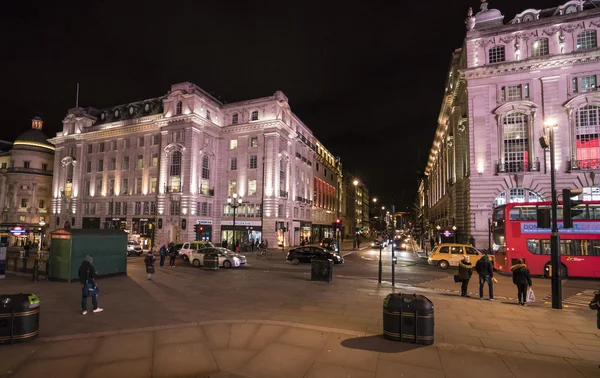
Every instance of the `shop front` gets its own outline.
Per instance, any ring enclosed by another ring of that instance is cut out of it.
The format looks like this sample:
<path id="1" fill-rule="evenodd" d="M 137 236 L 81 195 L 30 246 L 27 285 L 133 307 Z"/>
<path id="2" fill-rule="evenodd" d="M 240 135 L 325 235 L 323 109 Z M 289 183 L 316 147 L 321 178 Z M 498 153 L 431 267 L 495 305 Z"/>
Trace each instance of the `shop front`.
<path id="1" fill-rule="evenodd" d="M 260 221 L 236 221 L 235 230 L 235 241 L 239 242 L 241 250 L 252 250 L 251 243 L 257 243 L 255 242 L 262 240 L 262 229 Z M 234 229 L 232 221 L 224 221 L 221 227 L 221 242 L 223 247 L 233 249 L 234 241 Z"/>
<path id="2" fill-rule="evenodd" d="M 200 241 L 207 241 L 212 242 L 212 220 L 197 220 L 196 223 L 198 226 L 196 230 L 195 240 Z"/>
<path id="3" fill-rule="evenodd" d="M 132 218 L 132 228 L 131 239 L 137 240 L 144 250 L 150 250 L 154 248 L 155 223 L 155 218 Z"/>
<path id="4" fill-rule="evenodd" d="M 85 229 L 100 229 L 101 221 L 102 220 L 98 217 L 84 217 L 82 220 L 82 228 Z"/>
<path id="5" fill-rule="evenodd" d="M 128 219 L 124 218 L 112 217 L 114 218 L 108 218 L 108 222 L 107 220 L 109 230 L 110 229 L 115 229 L 120 230 L 127 231 L 127 220 Z"/>
<path id="6" fill-rule="evenodd" d="M 300 244 L 303 240 L 306 244 L 309 244 L 317 242 L 317 240 L 313 240 L 312 235 L 312 226 L 311 222 L 304 222 L 300 221 Z"/>
<path id="7" fill-rule="evenodd" d="M 334 233 L 332 225 L 314 224 L 312 226 L 312 242 L 315 243 L 322 241 L 325 238 L 335 238 L 335 233 Z"/>

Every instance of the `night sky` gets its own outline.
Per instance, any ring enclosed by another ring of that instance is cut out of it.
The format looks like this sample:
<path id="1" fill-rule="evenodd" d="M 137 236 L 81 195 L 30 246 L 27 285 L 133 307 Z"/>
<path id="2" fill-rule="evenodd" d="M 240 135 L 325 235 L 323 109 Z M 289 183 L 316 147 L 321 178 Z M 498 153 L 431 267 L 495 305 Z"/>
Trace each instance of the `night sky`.
<path id="1" fill-rule="evenodd" d="M 0 16 L 2 52 L 0 62 L 3 113 L 0 139 L 11 140 L 30 127 L 30 119 L 38 114 L 45 120 L 45 132 L 51 137 L 60 129 L 67 110 L 75 106 L 76 83 L 80 82 L 80 105 L 102 108 L 166 94 L 172 83 L 191 81 L 227 103 L 270 95 L 280 89 L 288 96 L 292 109 L 332 153 L 340 156 L 345 167 L 368 185 L 372 195 L 389 204 L 394 201 L 398 208 L 411 207 L 416 195 L 418 173 L 424 168 L 433 138 L 452 50 L 461 47 L 465 34 L 465 19 L 469 5 L 479 12 L 478 0 L 384 1 L 342 2 L 326 1 L 145 1 L 88 0 L 73 2 L 7 2 Z M 489 7 L 501 9 L 507 22 L 524 9 L 555 7 L 567 0 L 491 0 Z"/>

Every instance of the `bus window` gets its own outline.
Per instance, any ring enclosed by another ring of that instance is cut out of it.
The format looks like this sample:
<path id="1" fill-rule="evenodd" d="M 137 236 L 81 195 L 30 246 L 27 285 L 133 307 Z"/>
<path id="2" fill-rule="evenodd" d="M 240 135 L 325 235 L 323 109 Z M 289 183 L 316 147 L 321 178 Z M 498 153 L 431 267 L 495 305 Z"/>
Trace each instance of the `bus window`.
<path id="1" fill-rule="evenodd" d="M 533 206 L 526 206 L 522 207 L 522 220 L 537 220 L 537 207 Z"/>
<path id="2" fill-rule="evenodd" d="M 504 219 L 505 209 L 506 208 L 502 207 L 494 210 L 493 217 L 494 220 L 502 220 Z"/>
<path id="3" fill-rule="evenodd" d="M 509 219 L 512 220 L 521 220 L 521 207 L 514 207 L 510 209 L 510 211 L 509 215 L 510 215 Z"/>
<path id="4" fill-rule="evenodd" d="M 570 256 L 572 255 L 572 240 L 560 240 L 560 253 L 561 255 Z"/>
<path id="5" fill-rule="evenodd" d="M 548 256 L 551 252 L 550 245 L 550 241 L 548 240 L 542 240 L 541 243 L 541 250 L 542 254 L 547 254 Z"/>
<path id="6" fill-rule="evenodd" d="M 572 208 L 571 213 L 572 219 L 577 220 L 581 220 L 588 219 L 587 209 L 585 205 L 581 205 L 579 206 L 574 207 L 576 208 Z"/>
<path id="7" fill-rule="evenodd" d="M 451 250 L 451 254 L 464 254 L 464 251 L 462 246 L 452 246 L 450 252 Z"/>
<path id="8" fill-rule="evenodd" d="M 558 220 L 562 220 L 563 218 L 563 210 L 562 205 L 558 205 L 557 210 L 557 218 Z M 550 214 L 550 217 L 552 221 L 552 214 Z"/>
<path id="9" fill-rule="evenodd" d="M 590 219 L 596 220 L 600 220 L 600 206 L 596 205 L 589 205 L 589 213 Z"/>
<path id="10" fill-rule="evenodd" d="M 588 243 L 588 250 L 589 256 L 600 256 L 600 240 L 590 240 Z"/>
<path id="11" fill-rule="evenodd" d="M 495 230 L 494 229 L 493 238 L 493 250 L 496 251 L 501 247 L 505 245 L 505 236 L 503 231 Z"/>
<path id="12" fill-rule="evenodd" d="M 530 252 L 534 254 L 541 254 L 540 241 L 538 240 L 531 239 L 527 239 L 527 247 L 529 251 Z"/>

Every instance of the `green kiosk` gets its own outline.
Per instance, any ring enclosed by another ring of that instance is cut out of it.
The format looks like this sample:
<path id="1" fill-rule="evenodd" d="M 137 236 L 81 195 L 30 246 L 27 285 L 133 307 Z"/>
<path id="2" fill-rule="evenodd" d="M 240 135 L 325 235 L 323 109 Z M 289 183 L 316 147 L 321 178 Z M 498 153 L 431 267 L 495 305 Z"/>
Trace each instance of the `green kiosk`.
<path id="1" fill-rule="evenodd" d="M 93 256 L 93 264 L 99 276 L 109 276 L 119 274 L 125 274 L 127 270 L 127 233 L 121 230 L 105 229 L 60 229 L 51 233 L 51 244 L 49 256 L 49 280 L 65 281 L 78 280 L 78 268 L 87 255 Z"/>

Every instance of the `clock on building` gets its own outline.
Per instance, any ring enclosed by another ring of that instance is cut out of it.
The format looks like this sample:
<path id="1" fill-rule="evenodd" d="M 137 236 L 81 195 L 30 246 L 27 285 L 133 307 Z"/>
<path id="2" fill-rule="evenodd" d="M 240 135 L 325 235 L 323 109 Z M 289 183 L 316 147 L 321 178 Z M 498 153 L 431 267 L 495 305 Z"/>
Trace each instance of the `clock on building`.
<path id="1" fill-rule="evenodd" d="M 566 8 L 565 13 L 566 14 L 576 13 L 577 11 L 577 7 L 575 5 L 571 5 Z"/>
<path id="2" fill-rule="evenodd" d="M 149 104 L 145 104 L 144 110 L 147 112 L 150 110 L 150 106 Z"/>

